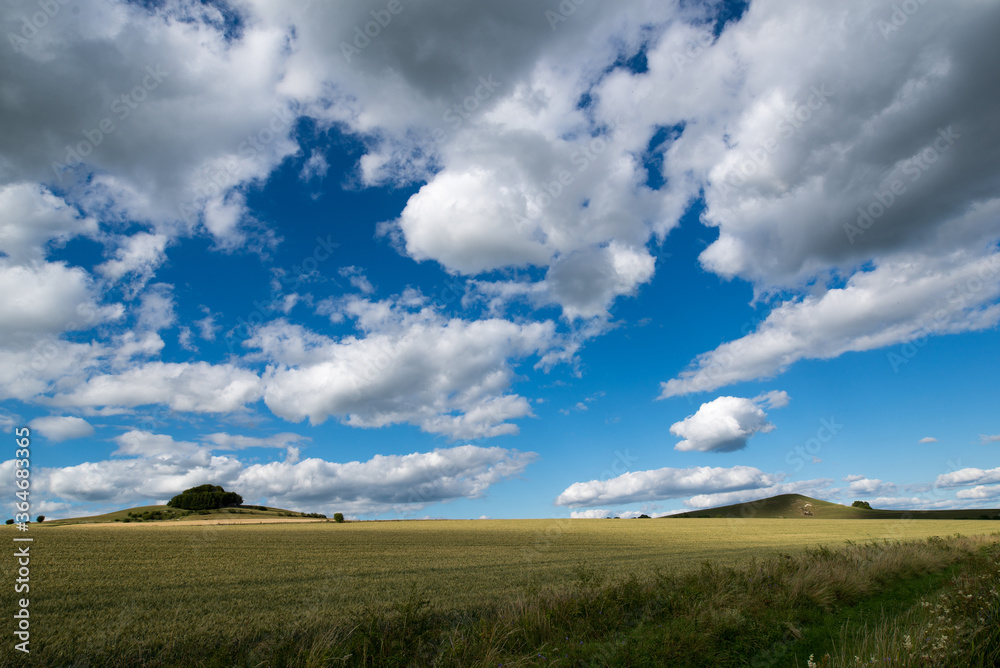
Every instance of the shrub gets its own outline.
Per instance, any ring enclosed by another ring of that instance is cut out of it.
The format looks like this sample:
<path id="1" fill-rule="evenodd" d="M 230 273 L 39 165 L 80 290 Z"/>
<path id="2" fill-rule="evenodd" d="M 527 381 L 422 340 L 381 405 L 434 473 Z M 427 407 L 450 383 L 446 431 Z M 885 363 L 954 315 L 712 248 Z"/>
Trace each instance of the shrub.
<path id="1" fill-rule="evenodd" d="M 14 520 L 12 519 L 7 519 L 6 522 L 7 525 L 11 525 L 14 524 Z"/>
<path id="2" fill-rule="evenodd" d="M 334 521 L 338 523 L 343 523 L 344 521 L 344 516 L 343 514 L 338 512 L 334 514 Z"/>
<path id="3" fill-rule="evenodd" d="M 852 507 L 861 508 L 871 510 L 873 510 L 868 501 L 861 501 L 859 500 L 852 503 Z"/>
<path id="4" fill-rule="evenodd" d="M 206 510 L 241 505 L 243 501 L 242 497 L 234 492 L 227 492 L 220 486 L 202 485 L 197 487 L 191 488 L 172 498 L 167 505 L 171 507 L 190 510 Z"/>
<path id="5" fill-rule="evenodd" d="M 39 515 L 37 518 L 37 522 L 40 523 L 44 522 L 45 520 L 45 516 L 43 515 Z"/>

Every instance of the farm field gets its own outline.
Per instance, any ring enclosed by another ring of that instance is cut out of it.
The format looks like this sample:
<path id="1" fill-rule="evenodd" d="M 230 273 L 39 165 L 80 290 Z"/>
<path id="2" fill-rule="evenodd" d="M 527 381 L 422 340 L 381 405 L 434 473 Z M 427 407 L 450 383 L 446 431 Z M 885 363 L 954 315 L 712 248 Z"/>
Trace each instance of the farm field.
<path id="1" fill-rule="evenodd" d="M 683 520 L 514 520 L 436 521 L 178 526 L 174 524 L 32 526 L 32 585 L 33 651 L 43 656 L 48 650 L 85 657 L 122 643 L 143 647 L 175 643 L 182 638 L 196 647 L 226 638 L 233 633 L 272 632 L 352 619 L 363 613 L 390 614 L 418 601 L 435 611 L 462 611 L 572 588 L 588 581 L 650 576 L 659 569 L 680 574 L 701 568 L 706 561 L 723 567 L 779 553 L 799 553 L 818 546 L 839 547 L 850 541 L 912 540 L 936 536 L 988 534 L 998 529 L 992 521 L 820 521 L 687 519 Z M 3 588 L 4 609 L 13 608 L 12 588 Z"/>

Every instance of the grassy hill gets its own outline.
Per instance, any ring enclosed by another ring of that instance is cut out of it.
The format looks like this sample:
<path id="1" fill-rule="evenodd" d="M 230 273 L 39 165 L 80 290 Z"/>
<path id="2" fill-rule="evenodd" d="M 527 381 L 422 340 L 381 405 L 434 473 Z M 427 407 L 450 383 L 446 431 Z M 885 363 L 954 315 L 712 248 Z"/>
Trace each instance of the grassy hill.
<path id="1" fill-rule="evenodd" d="M 152 505 L 125 509 L 101 515 L 47 521 L 43 524 L 56 526 L 77 524 L 127 522 L 144 522 L 168 523 L 179 520 L 195 520 L 216 521 L 220 519 L 255 518 L 269 518 L 273 519 L 310 517 L 308 514 L 276 508 L 255 506 L 247 506 L 201 511 L 188 511 L 161 505 Z M 141 519 L 146 514 L 151 514 L 159 512 L 162 519 Z"/>
<path id="2" fill-rule="evenodd" d="M 755 501 L 702 510 L 693 511 L 667 516 L 671 518 L 779 518 L 802 519 L 1000 519 L 1000 509 L 911 510 L 887 510 L 858 508 L 824 501 L 797 494 L 784 494 Z"/>

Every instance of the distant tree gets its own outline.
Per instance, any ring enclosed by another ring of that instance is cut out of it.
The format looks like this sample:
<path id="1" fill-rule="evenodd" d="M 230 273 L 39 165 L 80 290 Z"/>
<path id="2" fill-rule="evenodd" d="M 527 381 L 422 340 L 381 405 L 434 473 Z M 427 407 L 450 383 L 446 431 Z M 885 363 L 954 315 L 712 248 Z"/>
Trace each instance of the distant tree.
<path id="1" fill-rule="evenodd" d="M 852 507 L 861 508 L 871 510 L 873 510 L 868 501 L 861 501 L 859 500 L 852 503 Z"/>
<path id="2" fill-rule="evenodd" d="M 646 514 L 642 514 L 637 518 L 642 519 L 650 519 L 650 516 Z"/>
<path id="3" fill-rule="evenodd" d="M 45 520 L 45 516 L 43 515 L 39 515 L 37 518 L 37 522 L 39 523 L 43 523 Z"/>
<path id="4" fill-rule="evenodd" d="M 243 498 L 235 492 L 226 492 L 223 487 L 206 484 L 186 490 L 170 499 L 167 505 L 176 508 L 200 511 L 240 505 L 243 503 Z"/>
<path id="5" fill-rule="evenodd" d="M 344 516 L 343 514 L 338 512 L 334 514 L 334 521 L 337 523 L 343 523 L 344 521 Z"/>
<path id="6" fill-rule="evenodd" d="M 11 525 L 14 524 L 14 520 L 12 519 L 7 519 L 6 522 L 7 525 Z"/>

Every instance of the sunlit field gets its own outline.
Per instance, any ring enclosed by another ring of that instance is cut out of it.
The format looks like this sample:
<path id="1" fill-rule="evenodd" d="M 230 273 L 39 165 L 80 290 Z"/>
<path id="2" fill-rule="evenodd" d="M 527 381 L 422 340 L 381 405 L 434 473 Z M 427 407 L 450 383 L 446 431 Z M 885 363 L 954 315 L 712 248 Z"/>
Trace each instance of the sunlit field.
<path id="1" fill-rule="evenodd" d="M 909 540 L 937 536 L 986 534 L 998 530 L 996 521 L 822 521 L 687 519 L 645 519 L 641 520 L 496 520 L 177 526 L 163 524 L 121 525 L 32 526 L 32 584 L 33 654 L 44 656 L 47 648 L 83 657 L 101 653 L 103 647 L 135 645 L 136 649 L 182 641 L 195 647 L 237 634 L 280 635 L 292 629 L 344 623 L 362 614 L 389 614 L 414 607 L 444 612 L 476 609 L 568 590 L 593 582 L 610 583 L 634 575 L 643 580 L 659 572 L 679 574 L 702 568 L 706 561 L 723 567 L 782 553 L 796 554 L 819 546 L 838 547 L 850 542 Z M 12 587 L 3 588 L 4 609 L 13 609 Z"/>

